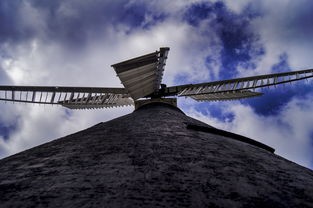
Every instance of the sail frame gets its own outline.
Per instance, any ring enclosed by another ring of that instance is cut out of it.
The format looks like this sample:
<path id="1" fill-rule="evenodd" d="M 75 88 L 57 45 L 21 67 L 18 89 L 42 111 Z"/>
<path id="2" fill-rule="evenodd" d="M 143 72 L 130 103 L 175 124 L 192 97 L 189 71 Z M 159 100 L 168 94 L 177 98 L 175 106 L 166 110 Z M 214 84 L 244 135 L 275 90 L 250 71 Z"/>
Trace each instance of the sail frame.
<path id="1" fill-rule="evenodd" d="M 133 101 L 127 93 L 124 88 L 111 88 L 89 87 L 75 87 L 53 86 L 16 86 L 4 85 L 0 87 L 0 100 L 4 101 L 43 104 L 62 105 L 71 109 L 78 108 L 80 109 L 85 108 L 99 108 L 125 106 L 130 105 L 134 105 Z M 101 102 L 98 101 L 101 97 Z"/>
<path id="2" fill-rule="evenodd" d="M 261 75 L 248 77 L 225 80 L 194 84 L 167 87 L 163 93 L 167 96 L 189 96 L 187 97 L 198 95 L 229 93 L 240 92 L 250 90 L 255 90 L 259 88 L 263 88 L 282 84 L 289 83 L 313 77 L 313 69 L 308 69 L 304 70 L 294 71 L 289 72 L 277 73 Z M 245 98 L 244 96 L 237 98 Z"/>

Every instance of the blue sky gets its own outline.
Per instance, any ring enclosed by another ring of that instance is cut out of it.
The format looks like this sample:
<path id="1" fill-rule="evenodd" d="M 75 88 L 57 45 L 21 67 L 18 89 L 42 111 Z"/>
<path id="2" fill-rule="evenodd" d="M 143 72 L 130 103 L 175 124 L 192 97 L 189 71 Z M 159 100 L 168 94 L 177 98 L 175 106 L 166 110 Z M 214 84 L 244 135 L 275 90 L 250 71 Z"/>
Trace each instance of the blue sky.
<path id="1" fill-rule="evenodd" d="M 313 38 L 313 2 L 308 0 L 277 0 L 205 1 L 195 0 L 177 1 L 153 0 L 149 1 L 137 0 L 102 1 L 98 0 L 81 1 L 71 0 L 55 0 L 51 1 L 33 0 L 1 0 L 0 5 L 0 84 L 31 85 L 97 86 L 108 87 L 122 87 L 110 65 L 124 60 L 155 51 L 160 47 L 171 47 L 163 80 L 168 85 L 195 83 L 278 72 L 312 68 Z M 180 98 L 178 102 L 181 109 L 187 114 L 219 128 L 241 134 L 262 142 L 275 148 L 277 154 L 313 170 L 313 101 L 313 82 L 309 80 L 298 83 L 264 90 L 265 96 L 239 101 L 212 103 L 198 103 L 190 99 Z M 68 111 L 61 107 L 5 103 L 1 103 L 0 128 L 0 157 L 4 157 L 88 127 L 99 122 L 104 121 L 132 112 L 132 107 L 84 111 Z"/>

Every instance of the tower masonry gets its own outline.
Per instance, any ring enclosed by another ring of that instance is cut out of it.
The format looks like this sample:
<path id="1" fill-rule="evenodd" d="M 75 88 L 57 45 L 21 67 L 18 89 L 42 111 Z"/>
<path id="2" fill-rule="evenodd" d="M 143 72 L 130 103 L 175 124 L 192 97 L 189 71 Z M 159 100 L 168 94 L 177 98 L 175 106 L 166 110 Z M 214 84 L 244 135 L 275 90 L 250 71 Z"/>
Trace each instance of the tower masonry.
<path id="1" fill-rule="evenodd" d="M 313 207 L 313 172 L 308 169 L 287 160 L 275 154 L 272 148 L 257 142 L 253 143 L 247 138 L 217 129 L 187 116 L 179 109 L 169 104 L 156 102 L 141 106 L 132 113 L 116 119 L 98 124 L 92 127 L 0 160 L 0 207 L 182 207 Z"/>

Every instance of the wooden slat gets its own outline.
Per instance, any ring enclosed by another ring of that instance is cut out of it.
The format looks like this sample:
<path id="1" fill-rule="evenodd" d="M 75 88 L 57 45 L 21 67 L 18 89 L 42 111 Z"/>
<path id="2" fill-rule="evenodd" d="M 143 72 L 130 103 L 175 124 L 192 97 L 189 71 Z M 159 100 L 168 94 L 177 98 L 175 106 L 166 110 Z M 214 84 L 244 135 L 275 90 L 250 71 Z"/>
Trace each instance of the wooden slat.
<path id="1" fill-rule="evenodd" d="M 160 48 L 160 51 L 132 59 L 116 64 L 112 65 L 117 74 L 125 88 L 130 95 L 134 100 L 147 96 L 155 92 L 158 92 L 160 87 L 163 74 L 164 68 L 168 53 L 169 48 Z"/>

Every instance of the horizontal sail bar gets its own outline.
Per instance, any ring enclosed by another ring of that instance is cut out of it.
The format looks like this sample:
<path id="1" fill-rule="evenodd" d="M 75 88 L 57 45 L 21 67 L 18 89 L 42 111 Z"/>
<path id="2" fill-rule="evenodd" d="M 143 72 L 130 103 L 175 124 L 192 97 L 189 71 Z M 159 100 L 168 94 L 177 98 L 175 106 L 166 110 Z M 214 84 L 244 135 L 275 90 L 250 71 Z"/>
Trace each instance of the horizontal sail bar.
<path id="1" fill-rule="evenodd" d="M 87 96 L 73 98 L 72 100 L 66 100 L 58 103 L 65 107 L 72 109 L 87 109 L 102 108 L 119 107 L 123 106 L 134 105 L 134 100 L 129 97 L 124 97 L 123 95 L 117 94 L 112 94 L 108 93 L 110 94 L 102 94 L 98 95 L 98 94 L 92 96 L 86 95 Z"/>
<path id="2" fill-rule="evenodd" d="M 223 92 L 238 91 L 247 90 L 266 87 L 286 83 L 297 81 L 313 77 L 313 69 L 306 70 L 297 71 L 289 72 L 264 75 L 234 79 L 219 81 L 190 85 L 184 85 L 172 87 L 168 87 L 165 92 L 172 91 L 176 89 L 177 94 L 180 96 L 186 96 L 204 94 L 219 93 Z"/>
<path id="3" fill-rule="evenodd" d="M 188 96 L 198 101 L 219 101 L 232 100 L 248 98 L 259 96 L 263 95 L 263 93 L 254 92 L 246 90 L 247 91 L 234 91 L 218 93 L 208 94 L 204 94 Z"/>
<path id="4" fill-rule="evenodd" d="M 4 85 L 0 85 L 0 91 L 38 91 L 57 92 L 85 92 L 104 93 L 112 93 L 123 94 L 127 94 L 127 91 L 124 89 L 126 88 L 111 88 L 91 87 L 76 87 L 56 86 L 20 86 Z"/>
<path id="5" fill-rule="evenodd" d="M 67 107 L 67 106 L 80 105 L 80 107 L 88 108 L 85 106 L 102 105 L 102 107 L 107 107 L 109 103 L 111 106 L 115 106 L 132 105 L 133 101 L 127 93 L 125 93 L 125 88 L 103 88 L 73 87 L 57 87 L 23 86 L 0 86 L 0 100 L 4 101 L 19 102 L 29 103 L 44 104 L 58 104 Z"/>

